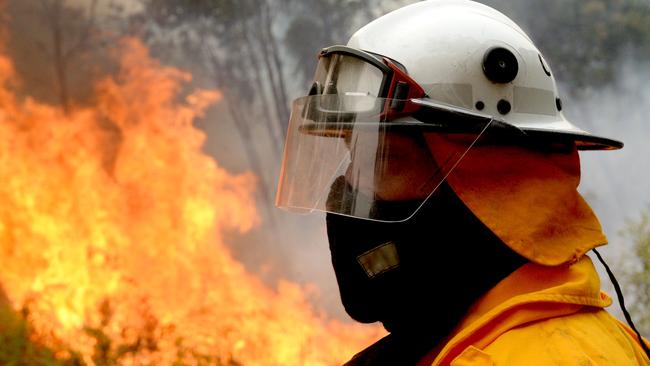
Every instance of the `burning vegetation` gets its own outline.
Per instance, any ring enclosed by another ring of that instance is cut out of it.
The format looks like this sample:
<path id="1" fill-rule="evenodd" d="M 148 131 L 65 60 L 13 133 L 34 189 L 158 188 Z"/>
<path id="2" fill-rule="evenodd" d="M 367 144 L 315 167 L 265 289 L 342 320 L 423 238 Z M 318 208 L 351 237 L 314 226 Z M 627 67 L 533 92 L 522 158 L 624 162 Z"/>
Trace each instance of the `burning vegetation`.
<path id="1" fill-rule="evenodd" d="M 0 55 L 0 255 L 0 364 L 66 365 L 337 365 L 379 336 L 380 330 L 332 321 L 314 311 L 306 299 L 303 286 L 281 281 L 276 289 L 270 289 L 233 258 L 223 238 L 227 231 L 247 232 L 257 224 L 254 199 L 255 177 L 250 174 L 231 175 L 200 150 L 206 136 L 191 123 L 222 96 L 218 90 L 195 90 L 179 102 L 182 88 L 192 75 L 161 64 L 149 56 L 146 48 L 134 39 L 122 41 L 118 74 L 98 82 L 92 106 L 74 107 L 67 111 L 26 98 L 18 98 L 11 87 L 17 84 L 10 58 Z"/>

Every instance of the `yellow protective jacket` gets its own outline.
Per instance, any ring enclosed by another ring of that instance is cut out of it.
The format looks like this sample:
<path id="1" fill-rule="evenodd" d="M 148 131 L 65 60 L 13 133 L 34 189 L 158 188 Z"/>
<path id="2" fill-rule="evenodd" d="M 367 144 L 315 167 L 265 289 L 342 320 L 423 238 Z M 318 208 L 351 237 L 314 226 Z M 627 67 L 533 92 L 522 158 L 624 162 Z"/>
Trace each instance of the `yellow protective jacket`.
<path id="1" fill-rule="evenodd" d="M 498 284 L 475 303 L 457 328 L 443 345 L 429 354 L 418 365 L 482 366 L 521 365 L 529 366 L 544 365 L 586 366 L 591 365 L 634 366 L 650 364 L 638 342 L 635 333 L 603 309 L 611 304 L 609 296 L 600 290 L 599 278 L 590 259 L 585 256 L 572 265 L 554 266 L 544 266 L 532 263 L 526 264 Z"/>

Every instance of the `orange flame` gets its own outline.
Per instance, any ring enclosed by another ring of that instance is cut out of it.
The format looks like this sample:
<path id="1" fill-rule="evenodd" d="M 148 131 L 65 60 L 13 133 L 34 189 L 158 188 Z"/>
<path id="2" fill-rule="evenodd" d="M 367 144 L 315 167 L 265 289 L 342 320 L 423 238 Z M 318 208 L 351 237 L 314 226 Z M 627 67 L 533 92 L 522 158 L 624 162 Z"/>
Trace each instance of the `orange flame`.
<path id="1" fill-rule="evenodd" d="M 217 90 L 199 90 L 177 103 L 181 87 L 192 75 L 162 65 L 150 57 L 146 48 L 136 40 L 124 40 L 119 74 L 98 84 L 95 107 L 74 108 L 67 116 L 55 108 L 27 99 L 20 102 L 7 87 L 13 78 L 11 61 L 0 54 L 0 251 L 0 283 L 14 309 L 28 308 L 28 319 L 40 343 L 64 350 L 57 354 L 62 360 L 76 353 L 87 365 L 99 364 L 101 354 L 122 365 L 236 364 L 253 365 L 338 365 L 379 335 L 379 330 L 327 320 L 312 310 L 300 286 L 285 281 L 275 291 L 266 287 L 231 256 L 222 236 L 228 230 L 246 232 L 258 221 L 252 195 L 256 179 L 250 174 L 233 176 L 200 151 L 206 136 L 191 123 L 221 97 Z"/>

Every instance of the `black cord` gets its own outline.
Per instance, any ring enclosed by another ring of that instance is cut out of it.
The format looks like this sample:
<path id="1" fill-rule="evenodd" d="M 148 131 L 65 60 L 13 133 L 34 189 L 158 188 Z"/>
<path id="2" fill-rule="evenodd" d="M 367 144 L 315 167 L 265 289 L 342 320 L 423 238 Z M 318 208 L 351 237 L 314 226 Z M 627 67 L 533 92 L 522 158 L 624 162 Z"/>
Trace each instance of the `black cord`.
<path id="1" fill-rule="evenodd" d="M 633 329 L 637 336 L 641 346 L 643 349 L 649 360 L 650 358 L 650 350 L 642 338 L 641 334 L 639 332 L 636 328 L 629 313 L 626 308 L 622 291 L 613 273 L 600 254 L 596 249 L 592 249 L 604 267 L 615 289 L 620 306 L 626 320 L 629 326 Z"/>

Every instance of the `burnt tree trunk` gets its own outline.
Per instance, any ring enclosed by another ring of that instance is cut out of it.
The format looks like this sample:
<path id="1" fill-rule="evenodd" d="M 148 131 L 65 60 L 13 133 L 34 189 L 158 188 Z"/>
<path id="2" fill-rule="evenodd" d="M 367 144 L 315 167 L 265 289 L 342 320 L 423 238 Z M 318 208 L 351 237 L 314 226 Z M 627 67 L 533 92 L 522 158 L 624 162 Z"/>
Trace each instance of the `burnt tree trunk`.
<path id="1" fill-rule="evenodd" d="M 273 153 L 276 157 L 280 155 L 280 148 L 283 142 L 283 134 L 282 130 L 278 128 L 278 124 L 276 120 L 278 117 L 273 114 L 274 108 L 272 108 L 271 103 L 268 99 L 267 86 L 262 80 L 262 67 L 259 59 L 260 53 L 253 44 L 250 35 L 247 22 L 244 20 L 242 23 L 242 34 L 244 42 L 246 46 L 246 51 L 247 57 L 243 58 L 248 60 L 254 82 L 253 84 L 258 92 L 254 94 L 260 97 L 262 121 L 270 139 Z"/>
<path id="2" fill-rule="evenodd" d="M 274 217 L 273 206 L 273 200 L 270 194 L 269 186 L 264 178 L 264 171 L 262 162 L 258 154 L 257 144 L 254 141 L 248 121 L 250 120 L 241 104 L 236 96 L 233 96 L 233 92 L 228 86 L 234 83 L 228 72 L 223 71 L 228 69 L 229 65 L 221 59 L 214 48 L 210 47 L 208 56 L 213 64 L 213 74 L 215 81 L 222 91 L 230 115 L 237 131 L 243 144 L 242 144 L 252 170 L 256 174 L 259 181 L 259 188 L 257 191 L 261 198 L 268 217 L 272 222 Z"/>
<path id="3" fill-rule="evenodd" d="M 288 107 L 289 103 L 287 95 L 286 86 L 283 75 L 283 66 L 279 56 L 280 50 L 273 34 L 272 28 L 271 9 L 268 3 L 264 1 L 261 7 L 260 36 L 260 41 L 265 52 L 265 62 L 273 90 L 273 94 L 275 97 L 275 105 L 277 112 L 278 118 L 277 122 L 283 137 L 286 135 L 287 123 L 289 116 L 289 112 Z"/>
<path id="4" fill-rule="evenodd" d="M 48 17 L 50 30 L 52 35 L 53 59 L 52 64 L 56 83 L 58 91 L 59 102 L 65 114 L 69 114 L 70 104 L 67 81 L 67 67 L 65 58 L 63 30 L 61 22 L 62 0 L 55 0 L 49 5 L 46 0 L 41 1 L 45 15 Z"/>

